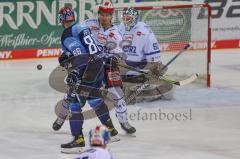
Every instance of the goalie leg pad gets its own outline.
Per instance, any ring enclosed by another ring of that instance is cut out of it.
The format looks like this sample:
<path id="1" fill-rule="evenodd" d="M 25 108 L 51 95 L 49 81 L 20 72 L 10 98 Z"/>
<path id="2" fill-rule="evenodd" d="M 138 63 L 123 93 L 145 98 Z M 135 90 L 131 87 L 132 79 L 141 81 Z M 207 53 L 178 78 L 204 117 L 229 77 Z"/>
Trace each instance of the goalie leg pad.
<path id="1" fill-rule="evenodd" d="M 167 83 L 163 81 L 161 81 L 161 82 L 157 84 L 153 84 L 149 85 L 149 87 L 142 89 L 140 93 L 134 99 L 130 101 L 130 104 L 135 104 L 136 102 L 147 101 L 153 101 L 159 99 L 165 99 L 169 100 L 173 98 L 174 90 L 174 86 L 171 84 Z M 126 98 L 136 91 L 139 87 L 139 85 L 129 83 L 125 89 L 124 90 L 126 91 L 124 91 Z"/>
<path id="2" fill-rule="evenodd" d="M 172 90 L 173 89 L 173 85 L 163 81 L 162 84 L 159 85 L 155 88 L 156 92 L 157 90 L 159 94 L 164 94 Z"/>
<path id="3" fill-rule="evenodd" d="M 144 89 L 139 95 L 137 98 L 137 102 L 138 100 L 139 102 L 144 100 L 145 101 L 153 101 L 159 99 L 167 99 L 169 100 L 173 98 L 173 88 L 174 88 L 172 84 L 167 83 L 163 81 L 162 82 L 156 85 L 149 85 L 151 86 L 147 88 L 149 89 Z M 165 96 L 167 98 L 164 98 L 164 94 Z M 168 97 L 167 95 L 168 93 Z M 170 95 L 171 93 L 171 97 Z"/>
<path id="4" fill-rule="evenodd" d="M 127 104 L 131 104 L 132 105 L 136 103 L 136 99 L 135 92 L 130 90 L 130 87 L 133 86 L 133 83 L 131 83 L 125 82 L 124 85 L 123 90 L 125 99 Z"/>
<path id="5" fill-rule="evenodd" d="M 173 88 L 167 92 L 163 94 L 162 93 L 161 99 L 166 100 L 172 100 L 174 98 L 175 86 L 173 86 Z"/>

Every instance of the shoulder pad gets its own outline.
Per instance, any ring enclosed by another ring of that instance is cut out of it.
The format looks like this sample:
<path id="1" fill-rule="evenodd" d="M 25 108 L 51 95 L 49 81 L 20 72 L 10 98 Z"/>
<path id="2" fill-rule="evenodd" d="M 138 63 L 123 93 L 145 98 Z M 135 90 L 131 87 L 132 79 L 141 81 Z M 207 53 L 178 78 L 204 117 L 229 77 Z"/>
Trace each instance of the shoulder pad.
<path id="1" fill-rule="evenodd" d="M 89 19 L 85 21 L 84 24 L 88 26 L 91 30 L 99 30 L 99 23 L 97 19 Z"/>
<path id="2" fill-rule="evenodd" d="M 90 33 L 88 32 L 90 32 L 89 29 L 90 28 L 83 24 L 75 24 L 72 28 L 72 32 L 73 36 L 78 36 L 80 32 L 81 34 L 82 31 L 88 31 L 87 33 L 84 32 L 84 34 Z"/>
<path id="3" fill-rule="evenodd" d="M 82 30 L 89 28 L 84 24 L 80 24 L 78 23 L 74 25 L 73 28 L 73 29 Z"/>

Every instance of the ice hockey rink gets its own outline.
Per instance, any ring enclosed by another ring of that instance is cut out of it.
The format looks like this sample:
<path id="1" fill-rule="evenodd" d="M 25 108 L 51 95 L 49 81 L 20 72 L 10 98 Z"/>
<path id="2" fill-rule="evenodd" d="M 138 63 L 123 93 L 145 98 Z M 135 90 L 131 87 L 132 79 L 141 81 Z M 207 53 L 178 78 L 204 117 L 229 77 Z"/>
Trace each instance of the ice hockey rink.
<path id="1" fill-rule="evenodd" d="M 183 86 L 176 89 L 175 98 L 170 101 L 157 101 L 150 103 L 142 103 L 128 106 L 130 121 L 137 129 L 136 137 L 129 137 L 122 131 L 114 115 L 114 111 L 111 112 L 114 123 L 119 131 L 119 135 L 121 141 L 109 144 L 110 149 L 116 159 L 240 159 L 240 93 L 240 50 L 223 50 L 212 53 L 212 88 L 191 88 Z M 71 141 L 71 136 L 68 122 L 65 123 L 62 129 L 58 132 L 54 132 L 51 127 L 56 117 L 54 113 L 54 107 L 57 101 L 63 97 L 63 94 L 55 91 L 49 87 L 48 80 L 49 74 L 57 65 L 57 59 L 44 59 L 38 60 L 0 61 L 0 69 L 1 73 L 0 84 L 0 117 L 1 121 L 0 130 L 0 159 L 72 159 L 77 157 L 77 154 L 72 155 L 60 153 L 60 144 Z M 87 134 L 90 129 L 100 122 L 95 119 L 91 119 L 84 122 L 84 130 L 86 141 L 88 141 Z M 37 64 L 42 64 L 44 69 L 40 70 L 36 69 Z M 164 113 L 168 115 L 168 118 L 162 118 Z M 172 116 L 178 114 L 174 119 Z"/>

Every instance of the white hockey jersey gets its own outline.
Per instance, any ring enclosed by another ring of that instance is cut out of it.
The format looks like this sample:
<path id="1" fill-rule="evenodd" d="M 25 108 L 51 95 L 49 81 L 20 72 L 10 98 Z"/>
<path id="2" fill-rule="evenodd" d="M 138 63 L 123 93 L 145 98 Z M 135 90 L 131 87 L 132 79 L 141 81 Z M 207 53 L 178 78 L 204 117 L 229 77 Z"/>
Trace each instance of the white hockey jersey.
<path id="1" fill-rule="evenodd" d="M 103 53 L 123 53 L 121 46 L 120 48 L 120 44 L 122 41 L 122 36 L 120 31 L 116 25 L 114 25 L 110 28 L 106 30 L 105 31 L 103 27 L 101 27 L 99 21 L 96 19 L 89 19 L 84 22 L 85 26 L 86 25 L 90 28 L 93 35 L 100 49 Z"/>
<path id="2" fill-rule="evenodd" d="M 123 50 L 127 55 L 127 64 L 134 66 L 138 66 L 148 62 L 159 62 L 160 60 L 160 47 L 158 42 L 154 34 L 149 26 L 143 22 L 138 22 L 130 31 L 126 31 L 123 23 L 122 23 L 117 27 L 120 29 L 121 33 L 123 36 L 123 41 L 127 41 L 126 42 L 127 45 L 123 46 Z"/>
<path id="3" fill-rule="evenodd" d="M 99 147 L 94 147 L 92 148 L 87 150 L 83 153 L 79 155 L 76 159 L 114 159 L 112 155 L 108 149 L 106 149 Z"/>

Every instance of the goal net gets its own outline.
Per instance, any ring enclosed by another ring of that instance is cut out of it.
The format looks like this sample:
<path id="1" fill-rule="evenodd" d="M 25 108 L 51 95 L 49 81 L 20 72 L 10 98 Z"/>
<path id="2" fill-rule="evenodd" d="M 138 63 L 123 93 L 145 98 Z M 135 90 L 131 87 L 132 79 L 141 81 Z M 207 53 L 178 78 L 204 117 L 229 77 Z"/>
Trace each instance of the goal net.
<path id="1" fill-rule="evenodd" d="M 199 78 L 195 82 L 195 84 L 204 85 L 210 87 L 211 82 L 210 77 L 210 69 L 211 51 L 210 47 L 211 43 L 210 17 L 211 13 L 211 8 L 207 4 L 179 1 L 167 1 L 163 2 L 153 2 L 131 3 L 114 4 L 115 9 L 114 22 L 118 24 L 122 22 L 122 14 L 124 9 L 131 6 L 139 10 L 140 12 L 140 19 L 149 25 L 152 30 L 155 34 L 157 39 L 160 44 L 161 50 L 161 56 L 162 62 L 166 64 L 173 56 L 187 44 L 190 44 L 191 47 L 177 58 L 168 68 L 167 75 L 177 80 L 185 78 L 195 73 L 199 74 Z"/>

